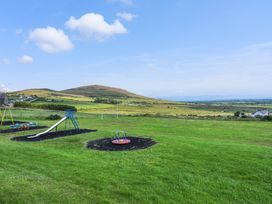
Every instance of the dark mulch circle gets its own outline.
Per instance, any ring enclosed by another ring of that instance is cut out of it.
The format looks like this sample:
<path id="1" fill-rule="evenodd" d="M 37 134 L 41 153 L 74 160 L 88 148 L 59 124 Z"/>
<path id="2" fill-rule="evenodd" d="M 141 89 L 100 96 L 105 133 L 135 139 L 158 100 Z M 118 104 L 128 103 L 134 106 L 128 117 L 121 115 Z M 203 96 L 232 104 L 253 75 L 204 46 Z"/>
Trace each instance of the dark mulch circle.
<path id="1" fill-rule="evenodd" d="M 15 124 L 19 123 L 18 124 L 24 123 L 28 123 L 29 122 L 21 121 L 14 121 L 14 123 L 11 122 L 13 121 L 5 121 L 1 124 L 4 126 L 6 126 Z"/>
<path id="2" fill-rule="evenodd" d="M 87 144 L 87 148 L 104 151 L 127 151 L 140 149 L 144 149 L 152 146 L 156 144 L 156 142 L 149 138 L 133 137 L 125 137 L 130 140 L 131 140 L 131 143 L 123 145 L 119 145 L 113 144 L 112 143 L 113 138 L 106 138 L 90 141 Z"/>
<path id="3" fill-rule="evenodd" d="M 12 133 L 24 131 L 33 130 L 39 129 L 48 128 L 47 126 L 38 126 L 34 127 L 30 127 L 27 129 L 10 129 L 0 130 L 0 133 Z"/>
<path id="4" fill-rule="evenodd" d="M 66 130 L 62 131 L 54 132 L 47 133 L 36 138 L 27 138 L 30 136 L 34 136 L 32 135 L 34 134 L 30 135 L 15 137 L 14 137 L 10 139 L 16 141 L 31 142 L 36 142 L 44 140 L 52 139 L 62 137 L 71 136 L 79 134 L 87 133 L 91 132 L 95 132 L 98 130 L 81 129 L 77 130 Z"/>

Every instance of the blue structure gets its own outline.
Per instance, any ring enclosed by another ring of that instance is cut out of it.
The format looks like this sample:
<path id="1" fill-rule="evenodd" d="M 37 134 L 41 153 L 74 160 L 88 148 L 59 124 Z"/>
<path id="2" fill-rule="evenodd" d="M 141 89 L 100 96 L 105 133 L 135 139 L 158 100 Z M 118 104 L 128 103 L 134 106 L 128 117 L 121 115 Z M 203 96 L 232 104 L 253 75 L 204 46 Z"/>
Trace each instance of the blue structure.
<path id="1" fill-rule="evenodd" d="M 75 112 L 71 110 L 67 110 L 65 116 L 69 119 L 70 119 L 75 129 L 79 130 L 79 123 L 76 117 L 75 116 L 74 112 L 75 114 Z"/>
<path id="2" fill-rule="evenodd" d="M 117 140 L 122 139 L 126 139 L 126 135 L 127 135 L 125 131 L 121 131 L 119 129 L 116 133 L 116 137 L 115 135 L 114 139 L 119 139 Z"/>

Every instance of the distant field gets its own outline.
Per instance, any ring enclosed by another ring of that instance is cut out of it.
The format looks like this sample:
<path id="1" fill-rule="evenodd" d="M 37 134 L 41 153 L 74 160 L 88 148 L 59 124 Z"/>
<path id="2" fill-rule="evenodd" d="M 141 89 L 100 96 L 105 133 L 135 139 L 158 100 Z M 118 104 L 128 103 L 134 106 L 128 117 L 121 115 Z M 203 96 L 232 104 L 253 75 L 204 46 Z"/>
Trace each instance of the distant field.
<path id="1" fill-rule="evenodd" d="M 220 102 L 222 103 L 214 102 L 207 102 L 205 103 L 187 103 L 187 106 L 190 108 L 198 110 L 203 110 L 220 112 L 230 112 L 235 113 L 233 112 L 239 111 L 247 113 L 252 113 L 260 109 L 268 109 L 271 113 L 272 111 L 272 104 L 268 104 L 252 103 L 248 104 L 246 103 L 242 103 L 236 102 L 237 103 L 229 102 Z"/>
<path id="2" fill-rule="evenodd" d="M 124 90 L 112 88 L 108 87 L 108 90 L 102 90 L 106 87 L 100 86 L 93 86 L 85 88 L 87 87 L 68 90 L 67 92 L 61 92 L 45 89 L 36 90 L 36 89 L 21 91 L 23 92 L 9 94 L 10 99 L 18 97 L 18 94 L 30 95 L 34 95 L 39 98 L 31 104 L 63 104 L 77 107 L 78 112 L 96 114 L 108 114 L 131 115 L 150 115 L 163 117 L 167 116 L 174 117 L 215 117 L 219 116 L 224 117 L 229 117 L 234 115 L 234 113 L 238 111 L 247 113 L 251 113 L 263 108 L 269 109 L 272 112 L 272 100 L 260 100 L 238 101 L 225 101 L 203 102 L 175 102 L 142 97 L 133 94 Z M 97 94 L 99 99 L 103 93 L 107 96 L 103 98 L 109 99 L 119 104 L 103 103 L 99 103 L 95 102 L 97 97 L 88 97 L 88 92 L 89 90 L 91 95 Z M 126 97 L 121 97 L 125 94 L 129 95 Z M 75 95 L 81 93 L 85 95 Z"/>
<path id="3" fill-rule="evenodd" d="M 30 90 L 22 92 L 26 95 L 36 95 L 40 97 L 37 101 L 32 102 L 32 104 L 62 104 L 75 106 L 79 112 L 87 113 L 100 114 L 109 114 L 132 115 L 150 115 L 173 116 L 185 116 L 189 115 L 202 116 L 215 116 L 220 115 L 224 116 L 228 115 L 232 115 L 233 113 L 226 112 L 213 110 L 193 108 L 183 103 L 172 102 L 147 98 L 142 98 L 138 97 L 134 98 L 112 98 L 118 102 L 118 104 L 94 103 L 95 98 L 82 96 L 77 96 L 70 94 L 66 93 L 52 92 L 48 90 Z M 12 93 L 9 98 L 13 98 L 16 96 Z"/>
<path id="4" fill-rule="evenodd" d="M 16 142 L 9 140 L 13 134 L 0 134 L 0 203 L 117 203 L 143 204 L 160 203 L 272 203 L 272 126 L 270 122 L 236 121 L 190 120 L 147 117 L 128 117 L 122 116 L 118 119 L 106 114 L 103 120 L 96 114 L 77 113 L 82 128 L 98 129 L 97 133 L 90 133 L 34 143 L 28 143 Z M 87 141 L 105 137 L 113 137 L 116 130 L 125 130 L 131 135 L 149 137 L 159 142 L 155 146 L 144 150 L 124 152 L 102 152 L 86 149 L 85 145 Z M 25 110 L 16 110 L 14 114 L 17 119 L 38 122 L 42 125 L 52 125 L 56 121 L 48 121 L 44 118 L 56 111 Z M 14 134 L 20 135 L 39 132 L 37 130 Z M 63 111 L 57 114 L 64 115 Z"/>

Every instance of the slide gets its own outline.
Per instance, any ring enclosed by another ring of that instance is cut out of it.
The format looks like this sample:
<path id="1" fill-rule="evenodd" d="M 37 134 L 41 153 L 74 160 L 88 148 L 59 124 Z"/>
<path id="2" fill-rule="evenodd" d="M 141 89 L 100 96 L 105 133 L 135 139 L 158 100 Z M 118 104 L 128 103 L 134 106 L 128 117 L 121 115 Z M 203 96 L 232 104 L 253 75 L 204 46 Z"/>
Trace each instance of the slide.
<path id="1" fill-rule="evenodd" d="M 58 126 L 67 119 L 70 118 L 66 116 L 63 118 L 55 124 L 45 131 L 41 133 L 39 133 L 33 136 L 29 136 L 28 138 L 35 138 L 45 134 L 51 131 Z"/>

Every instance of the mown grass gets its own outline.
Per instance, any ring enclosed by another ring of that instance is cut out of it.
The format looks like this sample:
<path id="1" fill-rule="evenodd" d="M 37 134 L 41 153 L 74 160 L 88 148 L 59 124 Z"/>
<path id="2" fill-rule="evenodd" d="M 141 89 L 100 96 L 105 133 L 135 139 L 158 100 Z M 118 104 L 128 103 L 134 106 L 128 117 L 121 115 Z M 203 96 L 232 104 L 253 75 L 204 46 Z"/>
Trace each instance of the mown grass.
<path id="1" fill-rule="evenodd" d="M 0 134 L 0 203 L 119 203 L 250 203 L 272 203 L 272 124 L 268 122 L 218 121 L 190 120 L 144 117 L 121 117 L 117 119 L 109 116 L 101 120 L 97 116 L 79 113 L 79 120 L 82 128 L 98 129 L 97 133 L 90 133 L 34 143 L 15 142 L 10 140 L 13 134 Z M 149 137 L 159 142 L 155 146 L 144 150 L 124 152 L 103 152 L 86 149 L 85 145 L 87 141 L 99 138 L 114 136 L 116 130 L 125 130 L 131 135 Z M 44 111 L 30 110 L 26 113 L 14 112 L 17 119 L 38 121 L 41 125 L 50 125 L 55 122 L 43 120 L 52 111 Z M 38 132 L 37 130 L 14 134 L 19 135 Z"/>

